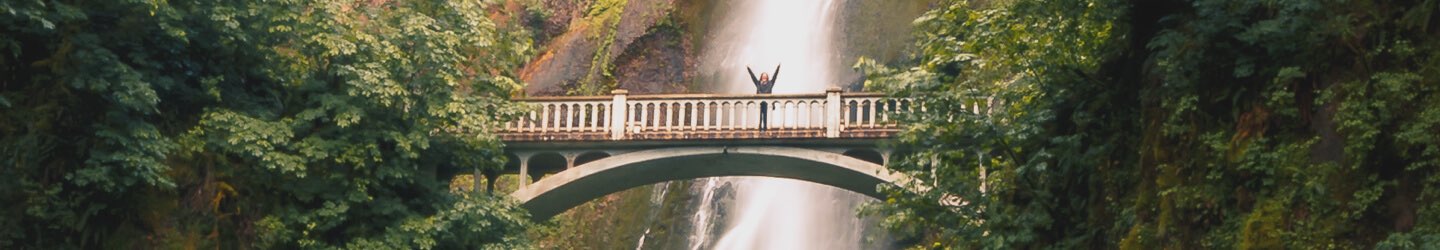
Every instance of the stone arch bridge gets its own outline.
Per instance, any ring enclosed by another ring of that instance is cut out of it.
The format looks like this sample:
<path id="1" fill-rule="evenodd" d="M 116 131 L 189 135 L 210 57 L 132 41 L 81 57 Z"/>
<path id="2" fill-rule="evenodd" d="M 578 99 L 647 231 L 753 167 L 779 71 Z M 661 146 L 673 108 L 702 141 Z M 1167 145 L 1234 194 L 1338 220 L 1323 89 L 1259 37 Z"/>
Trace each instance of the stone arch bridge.
<path id="1" fill-rule="evenodd" d="M 899 131 L 893 115 L 915 110 L 907 99 L 890 99 L 874 93 L 844 93 L 836 88 L 821 94 L 733 95 L 628 95 L 625 90 L 614 91 L 611 96 L 565 97 L 541 97 L 516 100 L 534 106 L 534 110 L 520 120 L 509 122 L 499 134 L 506 145 L 506 156 L 511 159 L 501 173 L 475 173 L 486 178 L 490 190 L 500 174 L 519 174 L 520 188 L 511 193 L 537 220 L 543 220 L 589 200 L 626 189 L 665 181 L 722 176 L 766 176 L 803 180 L 841 188 L 879 198 L 877 184 L 907 181 L 907 177 L 887 171 L 883 166 L 893 151 L 879 145 Z M 759 120 L 760 102 L 770 107 L 767 121 Z M 761 122 L 767 123 L 767 130 L 758 129 Z M 477 191 L 481 188 L 478 177 L 475 183 Z"/>

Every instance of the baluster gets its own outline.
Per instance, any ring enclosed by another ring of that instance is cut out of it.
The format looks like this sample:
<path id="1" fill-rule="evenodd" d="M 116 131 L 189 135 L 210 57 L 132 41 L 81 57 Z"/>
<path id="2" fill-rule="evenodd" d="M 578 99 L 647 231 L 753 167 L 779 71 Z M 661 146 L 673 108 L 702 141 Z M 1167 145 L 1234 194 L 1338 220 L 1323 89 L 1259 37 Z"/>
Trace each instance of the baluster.
<path id="1" fill-rule="evenodd" d="M 558 130 L 559 126 L 558 126 L 560 118 L 559 114 L 560 114 L 561 107 L 557 104 L 549 104 L 546 115 L 547 121 L 546 127 L 546 131 L 554 132 Z"/>
<path id="2" fill-rule="evenodd" d="M 649 124 L 651 119 L 649 113 L 649 102 L 640 102 L 636 103 L 637 107 L 633 109 L 636 114 L 638 118 L 638 128 L 640 128 L 640 131 L 645 131 L 649 130 L 651 126 Z"/>
<path id="3" fill-rule="evenodd" d="M 876 125 L 876 102 L 872 101 L 869 99 L 865 99 L 864 103 L 865 109 L 865 124 L 863 124 L 866 128 L 870 128 L 870 126 Z"/>
<path id="4" fill-rule="evenodd" d="M 721 130 L 727 130 L 733 128 L 732 124 L 735 120 L 733 116 L 734 112 L 733 108 L 734 106 L 733 102 L 729 101 L 722 101 L 720 105 L 720 113 L 721 117 L 719 124 Z"/>
<path id="5" fill-rule="evenodd" d="M 724 101 L 717 101 L 713 103 L 715 112 L 712 117 L 713 121 L 713 129 L 718 130 L 723 130 L 723 122 L 726 120 L 724 116 Z"/>
<path id="6" fill-rule="evenodd" d="M 686 130 L 692 130 L 696 128 L 697 124 L 697 120 L 698 112 L 694 109 L 698 106 L 698 102 L 691 101 L 687 101 L 687 103 L 683 110 L 687 113 L 684 117 L 688 122 L 687 127 L 686 125 Z"/>
<path id="7" fill-rule="evenodd" d="M 565 127 L 564 123 L 567 115 L 567 104 L 561 103 L 555 103 L 552 112 L 554 116 L 552 122 L 552 131 L 564 131 Z"/>
<path id="8" fill-rule="evenodd" d="M 596 104 L 589 104 L 581 111 L 586 115 L 582 115 L 582 122 L 589 130 L 593 131 L 599 128 L 599 124 L 596 123 L 595 118 L 598 118 L 599 114 L 598 105 Z"/>
<path id="9" fill-rule="evenodd" d="M 560 127 L 559 125 L 562 119 L 561 114 L 562 108 L 561 104 L 556 103 L 547 104 L 548 106 L 546 117 L 548 118 L 546 127 L 546 131 L 553 132 L 558 131 Z"/>
<path id="10" fill-rule="evenodd" d="M 825 123 L 825 104 L 821 101 L 813 101 L 811 104 L 811 110 L 812 114 L 811 119 L 812 119 L 811 123 L 813 128 L 824 128 L 823 124 Z"/>
<path id="11" fill-rule="evenodd" d="M 528 132 L 533 132 L 535 124 L 536 117 L 536 113 L 533 109 L 528 111 L 527 112 L 524 121 L 525 121 L 523 131 Z"/>
<path id="12" fill-rule="evenodd" d="M 565 126 L 564 125 L 566 117 L 566 109 L 567 105 L 563 103 L 555 103 L 552 112 L 554 116 L 552 122 L 552 130 L 557 132 L 564 131 Z"/>
<path id="13" fill-rule="evenodd" d="M 743 123 L 739 123 L 742 119 L 740 115 L 744 114 L 741 111 L 743 105 L 743 101 L 730 101 L 728 124 L 730 129 L 736 129 L 743 128 Z"/>
<path id="14" fill-rule="evenodd" d="M 849 126 L 855 118 L 855 114 L 854 107 L 858 104 L 853 100 L 846 100 L 842 102 L 842 115 L 841 119 L 842 127 Z"/>
<path id="15" fill-rule="evenodd" d="M 798 109 L 799 115 L 799 127 L 807 129 L 811 128 L 813 111 L 811 110 L 813 107 L 811 101 L 800 101 L 800 108 Z"/>
<path id="16" fill-rule="evenodd" d="M 594 118 L 599 116 L 598 111 L 598 106 L 595 104 L 587 104 L 582 106 L 581 125 L 586 128 L 587 131 L 593 131 L 599 128 L 599 126 L 594 120 Z"/>
<path id="17" fill-rule="evenodd" d="M 679 110 L 681 114 L 676 117 L 681 118 L 677 122 L 679 130 L 689 130 L 693 125 L 693 121 L 690 119 L 695 115 L 691 112 L 694 104 L 692 101 L 684 101 L 680 106 Z"/>
<path id="18" fill-rule="evenodd" d="M 790 107 L 792 102 L 788 100 L 782 101 L 776 101 L 780 108 L 779 112 L 781 116 L 779 121 L 780 123 L 778 127 L 782 129 L 786 129 L 790 128 L 790 124 L 792 119 L 791 111 L 793 111 Z"/>
<path id="19" fill-rule="evenodd" d="M 773 127 L 781 129 L 786 129 L 788 125 L 787 125 L 790 119 L 790 114 L 789 116 L 790 109 L 788 108 L 789 102 L 784 100 L 775 100 L 772 106 L 775 108 L 770 119 L 772 121 L 772 125 L 777 125 Z"/>
<path id="20" fill-rule="evenodd" d="M 648 125 L 651 130 L 658 130 L 661 124 L 660 117 L 660 103 L 651 103 L 647 105 L 647 119 Z"/>
<path id="21" fill-rule="evenodd" d="M 704 107 L 702 115 L 702 125 L 705 130 L 710 130 L 719 124 L 712 124 L 718 120 L 718 111 L 717 106 L 718 102 L 710 101 L 704 103 Z"/>
<path id="22" fill-rule="evenodd" d="M 743 100 L 740 104 L 740 112 L 739 110 L 740 118 L 740 124 L 740 128 L 749 128 L 750 124 L 750 113 L 749 115 L 750 107 L 750 102 L 744 102 Z"/>
<path id="23" fill-rule="evenodd" d="M 673 108 L 673 104 L 669 103 L 662 102 L 656 109 L 657 115 L 656 114 L 657 124 L 657 130 L 663 129 L 668 130 L 670 126 L 673 115 L 671 112 Z"/>
<path id="24" fill-rule="evenodd" d="M 700 129 L 700 102 L 690 102 L 690 106 L 684 110 L 689 111 L 687 117 L 690 121 L 690 127 L 691 131 L 697 131 L 697 129 Z"/>
<path id="25" fill-rule="evenodd" d="M 867 114 L 869 109 L 867 105 L 867 101 L 862 99 L 856 99 L 856 117 L 854 121 L 855 127 L 863 127 L 866 123 Z"/>
<path id="26" fill-rule="evenodd" d="M 811 102 L 807 100 L 801 100 L 797 105 L 797 115 L 801 117 L 797 117 L 797 125 L 799 128 L 806 129 L 810 128 L 812 121 L 810 116 L 814 113 L 811 109 Z"/>
<path id="27" fill-rule="evenodd" d="M 590 104 L 579 103 L 581 104 L 576 104 L 577 108 L 578 117 L 577 121 L 577 129 L 582 132 L 591 130 L 593 128 L 589 126 L 589 112 Z"/>
<path id="28" fill-rule="evenodd" d="M 866 129 L 868 126 L 876 124 L 876 107 L 876 102 L 870 101 L 870 99 L 865 99 L 861 105 L 865 110 L 864 115 L 866 117 L 860 120 L 865 122 L 860 126 L 865 126 Z"/>
<path id="29" fill-rule="evenodd" d="M 771 111 L 778 111 L 776 112 L 771 112 L 770 116 L 767 120 L 767 127 L 773 127 L 781 129 L 784 129 L 785 123 L 787 116 L 785 115 L 784 102 L 777 100 L 772 100 L 770 105 Z M 775 121 L 779 120 L 778 126 Z"/>
<path id="30" fill-rule="evenodd" d="M 649 107 L 649 103 L 641 103 L 637 109 L 638 113 L 639 111 L 641 131 L 649 130 L 650 128 L 649 121 L 650 123 Z"/>
<path id="31" fill-rule="evenodd" d="M 878 120 L 880 108 L 880 104 L 878 99 L 871 99 L 870 102 L 871 103 L 870 107 L 872 110 L 870 113 L 870 122 L 869 124 L 871 128 L 875 127 L 879 124 Z"/>
<path id="32" fill-rule="evenodd" d="M 676 111 L 675 130 L 685 130 L 688 126 L 686 123 L 688 119 L 688 114 L 689 110 L 687 106 L 689 102 L 685 101 L 677 101 L 676 106 L 677 106 Z"/>
<path id="33" fill-rule="evenodd" d="M 601 123 L 605 114 L 603 109 L 602 104 L 597 103 L 591 105 L 591 124 L 592 130 L 599 131 L 607 131 L 603 129 L 606 128 L 606 124 Z"/>
<path id="34" fill-rule="evenodd" d="M 696 101 L 690 102 L 688 110 L 689 110 L 688 115 L 690 122 L 690 129 L 694 130 L 698 130 L 699 126 L 699 111 L 700 102 Z"/>
<path id="35" fill-rule="evenodd" d="M 808 128 L 809 120 L 808 116 L 810 113 L 808 109 L 809 108 L 808 101 L 802 100 L 798 100 L 795 105 L 796 109 L 795 126 L 801 129 Z"/>
<path id="36" fill-rule="evenodd" d="M 567 104 L 567 110 L 566 114 L 567 114 L 566 120 L 567 126 L 570 131 L 575 131 L 581 127 L 577 123 L 577 119 L 579 115 L 579 109 L 578 111 L 579 104 L 577 103 Z"/>
<path id="37" fill-rule="evenodd" d="M 709 120 L 710 114 L 710 108 L 714 105 L 710 105 L 710 102 L 702 102 L 701 105 L 697 105 L 697 109 L 701 112 L 701 116 L 699 120 L 700 122 L 698 129 L 703 130 L 710 130 L 710 118 Z"/>
<path id="38" fill-rule="evenodd" d="M 578 104 L 579 118 L 577 122 L 581 129 L 581 131 L 589 131 L 594 129 L 593 123 L 590 122 L 590 117 L 594 115 L 591 109 L 592 105 L 586 103 Z"/>
<path id="39" fill-rule="evenodd" d="M 881 103 L 883 103 L 881 117 L 882 124 L 888 128 L 890 121 L 889 113 L 893 111 L 892 100 L 886 100 Z"/>
<path id="40" fill-rule="evenodd" d="M 579 109 L 580 104 L 577 103 L 567 104 L 568 109 L 566 113 L 567 113 L 567 119 L 566 117 L 567 127 L 572 131 L 577 131 L 581 126 L 581 124 L 578 124 L 578 119 L 580 114 Z"/>
<path id="41" fill-rule="evenodd" d="M 717 120 L 716 124 L 718 130 L 725 130 L 729 129 L 729 122 L 733 120 L 729 115 L 730 113 L 734 113 L 728 108 L 732 105 L 729 105 L 729 101 L 723 101 L 723 100 L 718 103 L 717 110 Z"/>
<path id="42" fill-rule="evenodd" d="M 673 118 L 668 120 L 672 121 L 671 125 L 671 130 L 683 130 L 684 126 L 685 110 L 685 103 L 682 101 L 675 101 L 672 105 L 670 114 Z"/>
<path id="43" fill-rule="evenodd" d="M 549 127 L 550 107 L 552 106 L 548 104 L 542 104 L 541 114 L 540 132 L 547 132 Z"/>
<path id="44" fill-rule="evenodd" d="M 664 119 L 663 117 L 664 124 L 662 127 L 668 132 L 671 128 L 671 119 L 672 121 L 674 116 L 671 112 L 673 111 L 673 103 L 662 103 L 662 107 L 664 108 Z M 659 118 L 658 116 L 657 114 L 657 118 Z"/>
<path id="45" fill-rule="evenodd" d="M 735 115 L 736 111 L 736 101 L 727 101 L 725 105 L 728 114 L 727 114 L 724 125 L 725 125 L 724 129 L 732 129 L 736 128 L 735 123 L 736 119 Z"/>
<path id="46" fill-rule="evenodd" d="M 683 128 L 683 109 L 684 103 L 680 101 L 674 101 L 669 105 L 667 112 L 667 119 L 666 119 L 669 123 L 669 130 L 678 130 Z"/>

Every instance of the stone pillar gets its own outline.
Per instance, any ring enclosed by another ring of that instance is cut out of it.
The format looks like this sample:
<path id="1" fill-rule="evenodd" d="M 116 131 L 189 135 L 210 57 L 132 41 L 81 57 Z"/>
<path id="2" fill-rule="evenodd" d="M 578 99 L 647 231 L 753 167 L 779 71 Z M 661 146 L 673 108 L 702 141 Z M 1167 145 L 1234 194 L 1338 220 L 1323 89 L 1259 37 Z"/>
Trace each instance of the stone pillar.
<path id="1" fill-rule="evenodd" d="M 826 130 L 825 135 L 828 138 L 836 138 L 840 137 L 841 125 L 840 123 L 842 114 L 841 109 L 842 104 L 841 95 L 841 89 L 837 87 L 831 87 L 826 90 L 825 125 Z"/>
<path id="2" fill-rule="evenodd" d="M 530 176 L 528 170 L 528 162 L 529 156 L 520 156 L 520 167 L 519 174 L 520 178 L 519 183 L 519 189 L 525 189 L 530 182 Z"/>
<path id="3" fill-rule="evenodd" d="M 626 128 L 626 124 L 628 120 L 627 114 L 628 106 L 626 106 L 628 91 L 623 89 L 616 89 L 611 92 L 613 96 L 612 102 L 610 106 L 610 118 L 608 124 L 610 128 L 611 136 L 611 140 L 620 140 L 624 139 L 624 133 Z"/>
<path id="4" fill-rule="evenodd" d="M 578 152 L 568 152 L 563 155 L 566 161 L 566 165 L 565 170 L 568 170 L 574 167 L 577 158 L 580 153 Z"/>
<path id="5" fill-rule="evenodd" d="M 888 166 L 891 157 L 894 152 L 894 150 L 890 149 L 878 149 L 877 152 L 881 155 L 882 159 L 881 167 L 882 166 Z"/>
<path id="6" fill-rule="evenodd" d="M 473 173 L 472 180 L 472 192 L 478 193 L 481 192 L 481 188 L 480 179 L 483 178 L 483 177 L 479 168 L 477 167 L 471 172 Z"/>

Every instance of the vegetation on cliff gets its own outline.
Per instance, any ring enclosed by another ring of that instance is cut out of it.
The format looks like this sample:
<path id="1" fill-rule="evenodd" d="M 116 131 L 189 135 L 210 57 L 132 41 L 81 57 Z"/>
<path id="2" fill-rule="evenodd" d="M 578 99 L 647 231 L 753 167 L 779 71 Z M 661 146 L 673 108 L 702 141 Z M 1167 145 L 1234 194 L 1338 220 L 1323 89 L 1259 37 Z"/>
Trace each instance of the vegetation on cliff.
<path id="1" fill-rule="evenodd" d="M 497 169 L 501 166 L 500 143 L 490 134 L 499 122 L 519 110 L 506 99 L 521 88 L 512 71 L 529 58 L 530 38 L 524 30 L 491 22 L 491 1 L 341 1 L 319 0 L 245 1 L 36 1 L 0 2 L 0 146 L 0 205 L 0 248 L 191 248 L 216 246 L 274 248 L 391 248 L 474 247 L 512 248 L 523 245 L 527 217 L 506 200 L 488 195 L 458 195 L 447 191 L 448 176 L 478 168 Z"/>
<path id="2" fill-rule="evenodd" d="M 889 215 L 888 226 L 916 237 L 921 248 L 1194 248 L 1440 248 L 1440 78 L 1440 0 L 1372 1 L 1314 0 L 1266 1 L 1194 0 L 1133 1 L 1113 0 L 1017 0 L 1013 1 L 948 1 L 918 20 L 919 59 L 911 69 L 889 69 L 863 59 L 857 66 L 872 72 L 866 86 L 918 99 L 927 109 L 911 117 L 901 142 L 918 149 L 890 166 L 919 179 L 929 190 L 914 194 L 891 189 L 892 198 L 871 211 Z"/>

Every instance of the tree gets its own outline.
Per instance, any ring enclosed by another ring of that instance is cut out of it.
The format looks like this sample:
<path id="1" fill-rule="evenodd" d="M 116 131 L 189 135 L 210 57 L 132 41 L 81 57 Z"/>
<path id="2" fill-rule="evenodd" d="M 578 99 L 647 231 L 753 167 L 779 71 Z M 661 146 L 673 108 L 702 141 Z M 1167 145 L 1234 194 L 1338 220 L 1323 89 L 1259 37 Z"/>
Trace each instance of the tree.
<path id="1" fill-rule="evenodd" d="M 926 191 L 913 194 L 892 188 L 892 198 L 871 210 L 889 215 L 888 226 L 917 236 L 929 247 L 1041 248 L 1347 248 L 1436 246 L 1440 241 L 1440 157 L 1440 88 L 1438 19 L 1430 18 L 1440 1 L 1363 2 L 1337 1 L 1211 1 L 1020 0 L 1016 1 L 950 1 L 918 20 L 920 58 L 914 67 L 899 71 L 863 60 L 856 66 L 871 73 L 866 86 L 920 100 L 926 111 L 912 115 L 900 141 L 917 149 L 890 167 L 917 178 Z"/>
<path id="2" fill-rule="evenodd" d="M 367 247 L 381 244 L 406 248 L 445 246 L 513 246 L 524 243 L 525 215 L 507 201 L 494 197 L 449 194 L 442 180 L 456 172 L 500 167 L 500 142 L 491 134 L 496 125 L 517 113 L 518 107 L 505 100 L 521 87 L 511 72 L 531 54 L 526 31 L 489 20 L 491 1 L 180 1 L 34 1 L 0 3 L 0 52 L 0 135 L 2 203 L 15 205 L 3 210 L 0 246 L 47 248 L 58 247 L 208 245 L 279 247 Z"/>

